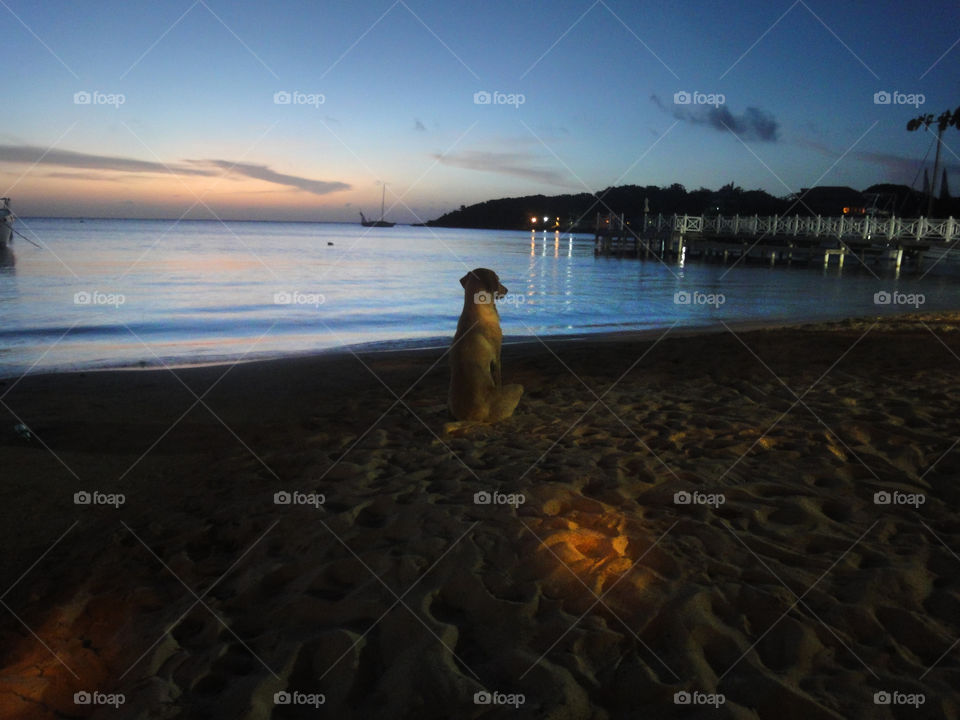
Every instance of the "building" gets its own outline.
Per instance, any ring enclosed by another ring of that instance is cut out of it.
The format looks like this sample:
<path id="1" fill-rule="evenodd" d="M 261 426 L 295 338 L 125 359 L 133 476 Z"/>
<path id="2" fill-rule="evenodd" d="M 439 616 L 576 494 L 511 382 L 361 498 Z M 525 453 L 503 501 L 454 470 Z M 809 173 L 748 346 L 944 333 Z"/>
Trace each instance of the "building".
<path id="1" fill-rule="evenodd" d="M 796 208 L 797 214 L 806 215 L 836 216 L 847 215 L 861 216 L 866 214 L 872 203 L 863 193 L 846 186 L 821 186 L 802 190 L 798 195 L 799 201 Z"/>

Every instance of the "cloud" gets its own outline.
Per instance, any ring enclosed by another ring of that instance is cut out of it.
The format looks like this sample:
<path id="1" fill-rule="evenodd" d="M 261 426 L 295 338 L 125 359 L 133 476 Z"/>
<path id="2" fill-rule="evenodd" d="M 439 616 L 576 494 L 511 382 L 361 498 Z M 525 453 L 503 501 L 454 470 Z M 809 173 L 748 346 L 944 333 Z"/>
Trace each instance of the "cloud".
<path id="1" fill-rule="evenodd" d="M 52 177 L 73 177 L 77 179 L 92 178 L 103 180 L 113 179 L 107 172 L 124 173 L 125 179 L 134 173 L 169 174 L 215 177 L 224 174 L 252 178 L 314 194 L 321 195 L 349 189 L 350 185 L 342 182 L 318 180 L 276 172 L 264 164 L 238 163 L 222 159 L 194 160 L 168 164 L 131 158 L 99 155 L 27 145 L 0 145 L 0 162 L 86 171 L 96 171 L 91 173 L 50 173 Z"/>
<path id="2" fill-rule="evenodd" d="M 744 140 L 755 140 L 767 142 L 775 142 L 779 140 L 779 124 L 772 114 L 756 107 L 748 106 L 742 114 L 738 115 L 731 112 L 725 104 L 717 106 L 707 105 L 678 105 L 666 106 L 655 93 L 650 98 L 660 109 L 670 113 L 674 118 L 696 125 L 702 125 L 724 132 L 731 131 Z"/>
<path id="3" fill-rule="evenodd" d="M 414 130 L 420 132 L 425 132 L 428 130 L 423 123 L 419 119 L 415 118 Z"/>
<path id="4" fill-rule="evenodd" d="M 433 157 L 443 164 L 467 169 L 508 175 L 562 187 L 569 187 L 573 185 L 565 175 L 554 170 L 536 167 L 537 156 L 523 153 L 508 153 L 477 151 L 464 151 L 460 153 L 446 155 L 434 154 Z"/>
<path id="5" fill-rule="evenodd" d="M 211 176 L 215 174 L 213 170 L 208 169 L 166 165 L 162 163 L 128 158 L 90 154 L 66 150 L 43 148 L 38 146 L 22 145 L 0 145 L 0 162 L 73 168 L 88 170 L 109 170 L 123 172 L 169 173 L 171 170 L 177 173 L 192 175 Z"/>
<path id="6" fill-rule="evenodd" d="M 49 172 L 42 175 L 43 177 L 59 179 L 78 180 L 82 180 L 92 182 L 128 182 L 129 180 L 149 177 L 150 176 L 131 173 L 120 175 L 109 172 Z"/>
<path id="7" fill-rule="evenodd" d="M 338 181 L 330 181 L 316 180 L 277 172 L 264 165 L 245 163 L 235 163 L 228 160 L 212 159 L 201 161 L 190 161 L 194 162 L 207 163 L 235 175 L 239 175 L 290 187 L 307 192 L 319 195 L 350 189 L 351 185 Z"/>
<path id="8" fill-rule="evenodd" d="M 774 142 L 779 139 L 779 124 L 771 114 L 755 107 L 747 107 L 742 115 L 736 116 L 724 105 L 715 108 L 711 107 L 707 112 L 706 123 L 716 129 L 728 129 L 745 139 L 753 139 L 763 141 Z M 693 123 L 700 120 L 692 119 Z"/>

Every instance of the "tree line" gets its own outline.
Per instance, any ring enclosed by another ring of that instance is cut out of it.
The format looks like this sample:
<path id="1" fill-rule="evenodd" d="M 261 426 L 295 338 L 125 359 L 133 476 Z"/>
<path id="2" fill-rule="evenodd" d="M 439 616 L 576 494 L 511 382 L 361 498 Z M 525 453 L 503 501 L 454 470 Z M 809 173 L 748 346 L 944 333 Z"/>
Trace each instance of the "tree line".
<path id="1" fill-rule="evenodd" d="M 563 231 L 574 227 L 585 229 L 593 227 L 597 213 L 623 215 L 630 223 L 642 222 L 645 209 L 651 214 L 728 215 L 841 214 L 842 208 L 830 212 L 814 211 L 799 193 L 778 197 L 761 190 L 745 190 L 731 182 L 715 191 L 705 188 L 689 191 L 681 184 L 676 183 L 665 187 L 630 185 L 611 187 L 597 193 L 566 194 L 553 196 L 538 195 L 490 200 L 449 212 L 427 224 L 431 226 L 491 229 L 527 229 L 559 226 Z M 926 198 L 923 193 L 904 185 L 882 184 L 868 187 L 862 194 L 879 194 L 877 206 L 881 214 L 892 214 L 902 217 L 916 216 L 926 211 Z M 938 200 L 935 210 L 944 214 L 960 215 L 960 206 L 956 199 Z"/>

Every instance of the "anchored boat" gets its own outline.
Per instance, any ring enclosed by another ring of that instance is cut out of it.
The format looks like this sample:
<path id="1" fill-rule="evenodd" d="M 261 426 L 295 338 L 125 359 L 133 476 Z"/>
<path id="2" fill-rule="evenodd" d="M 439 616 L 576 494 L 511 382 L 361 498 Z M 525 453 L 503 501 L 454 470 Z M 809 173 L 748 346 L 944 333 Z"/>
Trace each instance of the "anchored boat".
<path id="1" fill-rule="evenodd" d="M 0 249 L 7 249 L 12 245 L 13 213 L 9 206 L 10 202 L 10 198 L 0 198 L 0 228 Z"/>
<path id="2" fill-rule="evenodd" d="M 361 223 L 363 227 L 393 227 L 395 223 L 385 221 L 384 218 L 385 196 L 385 185 L 384 183 L 383 188 L 381 208 L 381 215 L 379 220 L 367 220 L 362 212 L 360 212 L 361 218 Z"/>

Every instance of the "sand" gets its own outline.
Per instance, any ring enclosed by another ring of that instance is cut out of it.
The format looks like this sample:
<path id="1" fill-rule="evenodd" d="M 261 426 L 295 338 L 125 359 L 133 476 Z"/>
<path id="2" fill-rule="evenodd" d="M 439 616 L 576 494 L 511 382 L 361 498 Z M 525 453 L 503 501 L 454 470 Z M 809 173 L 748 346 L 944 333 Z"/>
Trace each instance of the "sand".
<path id="1" fill-rule="evenodd" d="M 960 518 L 960 415 L 960 314 L 937 314 L 763 330 L 513 345 L 504 348 L 504 380 L 527 387 L 517 412 L 508 422 L 445 431 L 447 366 L 440 350 L 324 355 L 223 367 L 32 376 L 0 384 L 0 533 L 0 717 L 7 718 L 689 718 L 960 718 Z M 81 490 L 116 504 L 74 504 Z M 277 492 L 299 493 L 290 504 L 275 504 Z M 12 430 L 21 421 L 33 432 L 30 440 Z"/>

